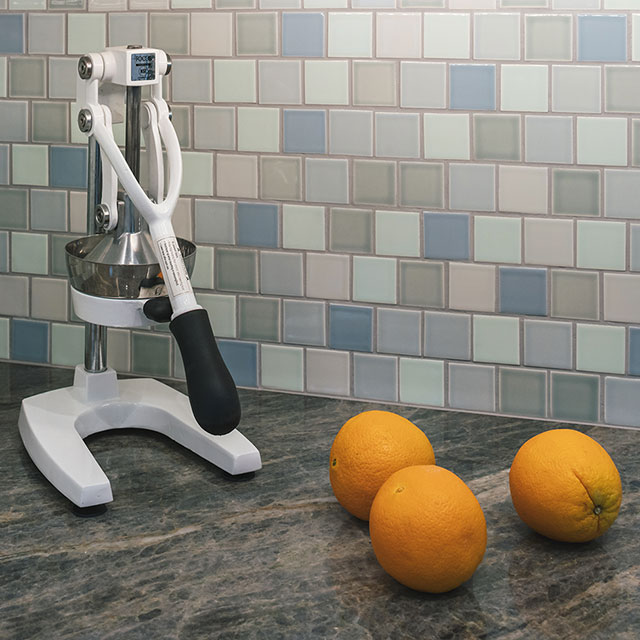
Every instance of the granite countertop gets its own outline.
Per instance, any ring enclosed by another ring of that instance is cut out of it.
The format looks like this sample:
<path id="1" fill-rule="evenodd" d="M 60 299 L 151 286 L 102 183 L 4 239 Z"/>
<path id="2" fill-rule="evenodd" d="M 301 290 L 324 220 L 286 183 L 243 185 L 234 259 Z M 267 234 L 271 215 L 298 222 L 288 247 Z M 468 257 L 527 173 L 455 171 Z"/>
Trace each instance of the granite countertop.
<path id="1" fill-rule="evenodd" d="M 264 467 L 252 478 L 237 482 L 161 435 L 143 431 L 109 432 L 88 438 L 89 447 L 111 480 L 115 498 L 103 516 L 81 519 L 39 473 L 22 447 L 16 424 L 22 397 L 71 384 L 73 371 L 0 363 L 0 426 L 3 437 L 0 479 L 0 638 L 15 640 L 47 639 L 118 640 L 289 638 L 431 638 L 634 639 L 640 636 L 640 431 L 595 427 L 580 428 L 607 448 L 621 472 L 624 495 L 619 518 L 606 536 L 584 545 L 557 544 L 530 531 L 517 517 L 508 494 L 508 467 L 520 444 L 549 425 L 534 421 L 404 407 L 388 407 L 414 421 L 430 437 L 438 464 L 455 472 L 471 487 L 483 507 L 488 527 L 488 546 L 484 560 L 470 581 L 446 595 L 429 595 L 408 590 L 384 573 L 374 558 L 366 524 L 350 516 L 335 502 L 328 479 L 328 450 L 340 426 L 353 414 L 382 405 L 242 390 L 243 419 L 240 430 L 260 449 Z"/>

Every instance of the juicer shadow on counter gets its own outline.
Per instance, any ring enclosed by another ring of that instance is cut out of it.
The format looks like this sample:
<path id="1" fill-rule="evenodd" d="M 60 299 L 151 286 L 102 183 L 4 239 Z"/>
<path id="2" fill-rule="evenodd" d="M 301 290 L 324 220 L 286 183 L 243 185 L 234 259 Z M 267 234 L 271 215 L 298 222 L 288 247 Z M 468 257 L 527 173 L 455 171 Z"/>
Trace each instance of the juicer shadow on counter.
<path id="1" fill-rule="evenodd" d="M 249 474 L 261 468 L 260 453 L 237 429 L 242 414 L 236 386 L 218 350 L 207 312 L 198 305 L 189 279 L 195 262 L 195 244 L 175 236 L 171 220 L 179 195 L 182 172 L 181 152 L 168 107 L 162 96 L 162 79 L 171 71 L 170 57 L 160 50 L 131 45 L 82 56 L 78 65 L 77 98 L 79 106 L 78 125 L 88 138 L 88 235 L 71 242 L 65 247 L 74 311 L 85 323 L 85 363 L 76 367 L 73 386 L 23 399 L 18 425 L 24 446 L 41 473 L 85 515 L 102 511 L 113 498 L 110 482 L 84 443 L 84 437 L 105 430 L 134 427 L 160 432 L 232 475 Z M 183 359 L 189 397 L 153 379 L 118 380 L 114 370 L 106 366 L 106 327 L 145 328 L 168 321 Z M 140 132 L 144 135 L 149 166 L 149 184 L 147 192 L 140 184 Z M 114 141 L 112 123 L 126 121 L 125 156 Z M 142 87 L 150 88 L 150 100 L 141 101 Z M 163 145 L 166 152 L 168 172 L 166 195 Z"/>

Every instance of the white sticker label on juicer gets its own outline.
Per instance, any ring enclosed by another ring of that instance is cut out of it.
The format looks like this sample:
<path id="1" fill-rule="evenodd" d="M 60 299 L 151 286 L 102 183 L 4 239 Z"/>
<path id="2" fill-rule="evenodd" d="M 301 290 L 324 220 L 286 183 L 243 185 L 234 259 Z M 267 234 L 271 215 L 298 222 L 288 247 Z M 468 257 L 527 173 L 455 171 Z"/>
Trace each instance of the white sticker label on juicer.
<path id="1" fill-rule="evenodd" d="M 190 292 L 191 288 L 187 271 L 176 239 L 172 237 L 159 240 L 157 244 L 159 250 L 164 280 L 168 288 L 171 297 Z"/>

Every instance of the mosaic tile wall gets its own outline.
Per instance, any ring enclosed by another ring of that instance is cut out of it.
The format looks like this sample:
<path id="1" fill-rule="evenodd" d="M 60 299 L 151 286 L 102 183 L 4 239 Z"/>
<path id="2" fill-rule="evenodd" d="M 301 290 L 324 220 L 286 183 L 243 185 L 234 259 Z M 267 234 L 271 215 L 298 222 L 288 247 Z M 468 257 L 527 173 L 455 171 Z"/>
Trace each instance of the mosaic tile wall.
<path id="1" fill-rule="evenodd" d="M 0 311 L 0 359 L 71 366 L 82 360 L 84 330 L 71 309 L 63 255 L 64 243 L 85 233 L 86 146 L 74 123 L 75 65 L 79 54 L 133 41 L 166 49 L 175 61 L 167 89 L 184 152 L 185 180 L 175 222 L 178 232 L 200 245 L 193 281 L 201 304 L 210 311 L 222 351 L 238 384 L 243 386 L 594 423 L 640 426 L 640 33 L 640 0 L 216 0 L 52 0 L 0 0 Z M 122 372 L 181 378 L 182 366 L 170 333 L 161 328 L 151 331 L 109 330 L 109 362 Z"/>

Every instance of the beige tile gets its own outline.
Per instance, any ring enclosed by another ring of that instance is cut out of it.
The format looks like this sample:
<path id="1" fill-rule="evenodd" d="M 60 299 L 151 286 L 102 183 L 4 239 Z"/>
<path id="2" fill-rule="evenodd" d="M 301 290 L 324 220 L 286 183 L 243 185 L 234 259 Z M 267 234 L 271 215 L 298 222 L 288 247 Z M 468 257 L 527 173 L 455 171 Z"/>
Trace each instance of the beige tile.
<path id="1" fill-rule="evenodd" d="M 353 106 L 395 106 L 397 102 L 397 67 L 395 62 L 385 61 L 353 61 Z"/>
<path id="2" fill-rule="evenodd" d="M 525 263 L 535 265 L 562 266 L 574 266 L 573 220 L 551 220 L 544 218 L 526 218 L 524 222 L 525 236 Z"/>
<path id="3" fill-rule="evenodd" d="M 216 175 L 216 183 L 217 189 L 216 194 L 219 196 L 258 198 L 257 156 L 249 155 L 234 155 L 218 154 L 217 158 Z"/>
<path id="4" fill-rule="evenodd" d="M 499 167 L 499 211 L 535 214 L 538 213 L 543 214 L 548 212 L 548 169 L 540 167 L 514 166 L 507 165 Z"/>
<path id="5" fill-rule="evenodd" d="M 41 319 L 66 321 L 68 314 L 68 281 L 63 279 L 43 278 L 33 278 L 31 289 L 31 317 Z"/>
<path id="6" fill-rule="evenodd" d="M 260 158 L 260 185 L 261 197 L 266 199 L 287 200 L 293 200 L 297 201 L 302 199 L 302 188 L 301 183 L 302 163 L 300 158 L 279 156 L 277 157 L 268 156 Z"/>
<path id="7" fill-rule="evenodd" d="M 224 12 L 197 13 L 197 18 L 191 20 L 191 51 L 192 55 L 228 57 L 233 55 L 233 39 L 232 14 Z"/>
<path id="8" fill-rule="evenodd" d="M 612 274 L 604 273 L 604 319 L 608 321 L 623 322 L 632 322 L 637 323 L 640 318 L 640 276 L 629 274 Z"/>
<path id="9" fill-rule="evenodd" d="M 348 300 L 350 296 L 349 286 L 350 280 L 349 256 L 308 253 L 306 263 L 306 296 L 334 300 Z"/>
<path id="10" fill-rule="evenodd" d="M 126 372 L 130 371 L 131 365 L 131 357 L 130 334 L 130 330 L 109 328 L 107 331 L 107 364 L 119 372 Z"/>
<path id="11" fill-rule="evenodd" d="M 449 263 L 449 308 L 454 309 L 478 311 L 495 311 L 496 296 L 495 287 L 495 267 L 491 265 L 480 265 L 457 263 Z"/>

